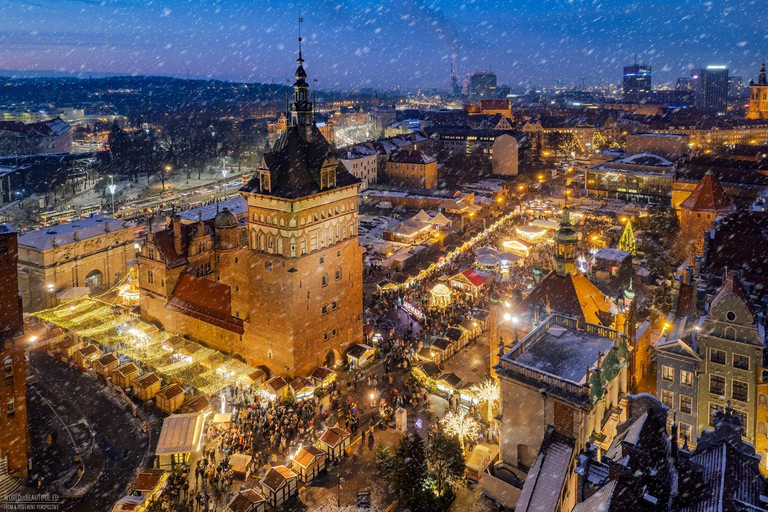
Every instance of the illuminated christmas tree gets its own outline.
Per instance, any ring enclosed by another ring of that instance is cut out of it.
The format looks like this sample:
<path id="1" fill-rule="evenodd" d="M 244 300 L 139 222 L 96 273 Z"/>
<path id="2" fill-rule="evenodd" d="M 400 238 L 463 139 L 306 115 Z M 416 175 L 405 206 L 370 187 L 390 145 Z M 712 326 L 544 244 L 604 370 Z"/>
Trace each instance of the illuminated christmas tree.
<path id="1" fill-rule="evenodd" d="M 619 242 L 619 249 L 630 253 L 633 257 L 636 256 L 636 244 L 632 226 L 631 224 L 631 220 L 628 219 L 626 225 Z"/>

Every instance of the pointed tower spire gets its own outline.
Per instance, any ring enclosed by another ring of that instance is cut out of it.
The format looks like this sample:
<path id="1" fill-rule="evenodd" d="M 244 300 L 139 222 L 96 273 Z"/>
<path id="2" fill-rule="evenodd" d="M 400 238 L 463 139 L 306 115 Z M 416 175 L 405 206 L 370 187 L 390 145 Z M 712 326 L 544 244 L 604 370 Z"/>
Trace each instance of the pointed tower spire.
<path id="1" fill-rule="evenodd" d="M 570 218 L 570 209 L 566 206 L 563 210 L 563 214 L 560 226 L 556 232 L 554 237 L 555 245 L 555 253 L 554 257 L 555 263 L 555 271 L 558 276 L 564 277 L 569 274 L 576 275 L 576 256 L 578 241 L 578 234 L 573 227 Z"/>
<path id="2" fill-rule="evenodd" d="M 299 15 L 299 35 L 298 39 L 299 47 L 299 53 L 297 61 L 297 67 L 294 77 L 296 81 L 293 85 L 294 93 L 294 98 L 293 102 L 290 106 L 290 126 L 296 126 L 300 128 L 299 132 L 304 140 L 310 140 L 312 136 L 313 117 L 313 107 L 308 97 L 308 92 L 309 86 L 306 81 L 307 75 L 303 67 L 304 61 L 302 51 L 301 25 L 303 18 Z"/>

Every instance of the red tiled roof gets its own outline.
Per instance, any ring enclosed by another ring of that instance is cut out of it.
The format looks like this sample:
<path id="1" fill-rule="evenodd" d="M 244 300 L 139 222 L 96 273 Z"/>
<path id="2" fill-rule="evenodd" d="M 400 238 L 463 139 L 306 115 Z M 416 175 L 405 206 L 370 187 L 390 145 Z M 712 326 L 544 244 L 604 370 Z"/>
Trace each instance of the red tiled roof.
<path id="1" fill-rule="evenodd" d="M 238 334 L 242 334 L 244 331 L 242 319 L 231 316 L 231 288 L 225 284 L 206 279 L 197 278 L 185 273 L 174 288 L 173 296 L 165 308 L 175 311 Z"/>
<path id="2" fill-rule="evenodd" d="M 486 279 L 478 274 L 472 269 L 468 269 L 460 273 L 464 276 L 475 286 L 479 288 L 485 284 Z"/>
<path id="3" fill-rule="evenodd" d="M 510 110 L 510 105 L 509 100 L 503 99 L 488 99 L 484 100 L 480 100 L 479 103 L 480 109 L 484 111 L 487 110 Z"/>
<path id="4" fill-rule="evenodd" d="M 711 172 L 707 172 L 690 195 L 681 204 L 679 208 L 695 212 L 720 213 L 725 213 L 734 211 L 735 207 L 717 179 L 716 175 Z"/>
<path id="5" fill-rule="evenodd" d="M 555 272 L 551 272 L 542 281 L 520 304 L 521 311 L 525 311 L 532 305 L 545 305 L 549 302 L 551 310 L 583 320 L 589 323 L 600 325 L 607 325 L 611 322 L 606 323 L 612 310 L 616 312 L 617 308 L 599 289 L 580 273 L 574 275 L 558 276 Z"/>

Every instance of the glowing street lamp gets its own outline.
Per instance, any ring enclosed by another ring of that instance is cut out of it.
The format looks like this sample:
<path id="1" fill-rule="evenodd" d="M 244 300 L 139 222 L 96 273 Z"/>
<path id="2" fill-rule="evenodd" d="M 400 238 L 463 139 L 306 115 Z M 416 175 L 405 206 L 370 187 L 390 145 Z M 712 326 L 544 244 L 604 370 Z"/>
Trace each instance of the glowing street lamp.
<path id="1" fill-rule="evenodd" d="M 113 177 L 112 175 L 108 176 L 110 177 L 111 183 L 107 187 L 111 195 L 111 204 L 112 214 L 114 217 L 115 213 L 114 197 L 116 190 L 116 185 L 114 184 Z"/>

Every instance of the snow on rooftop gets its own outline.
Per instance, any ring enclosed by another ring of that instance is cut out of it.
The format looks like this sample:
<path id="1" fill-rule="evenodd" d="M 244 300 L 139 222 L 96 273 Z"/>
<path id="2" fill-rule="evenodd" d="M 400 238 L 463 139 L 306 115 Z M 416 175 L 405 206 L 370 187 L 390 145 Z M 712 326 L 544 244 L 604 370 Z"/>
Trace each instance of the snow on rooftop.
<path id="1" fill-rule="evenodd" d="M 198 221 L 198 212 L 202 213 L 202 221 L 213 219 L 219 211 L 222 211 L 226 208 L 235 215 L 239 216 L 247 213 L 247 201 L 241 196 L 212 204 L 190 209 L 180 213 L 179 216 L 183 219 L 187 220 Z"/>
<path id="2" fill-rule="evenodd" d="M 18 242 L 20 246 L 28 247 L 42 251 L 53 248 L 54 244 L 60 247 L 72 243 L 103 235 L 107 232 L 114 232 L 125 228 L 125 222 L 111 217 L 94 216 L 89 218 L 77 220 L 73 222 L 29 232 L 19 237 Z"/>
<path id="3" fill-rule="evenodd" d="M 598 359 L 599 352 L 607 353 L 613 346 L 613 340 L 583 331 L 564 327 L 553 323 L 518 356 L 513 352 L 504 357 L 513 359 L 516 363 L 557 376 L 575 383 L 584 383 L 587 367 L 593 366 Z M 533 335 L 537 331 L 532 331 L 529 336 Z M 542 324 L 543 329 L 547 324 Z"/>

